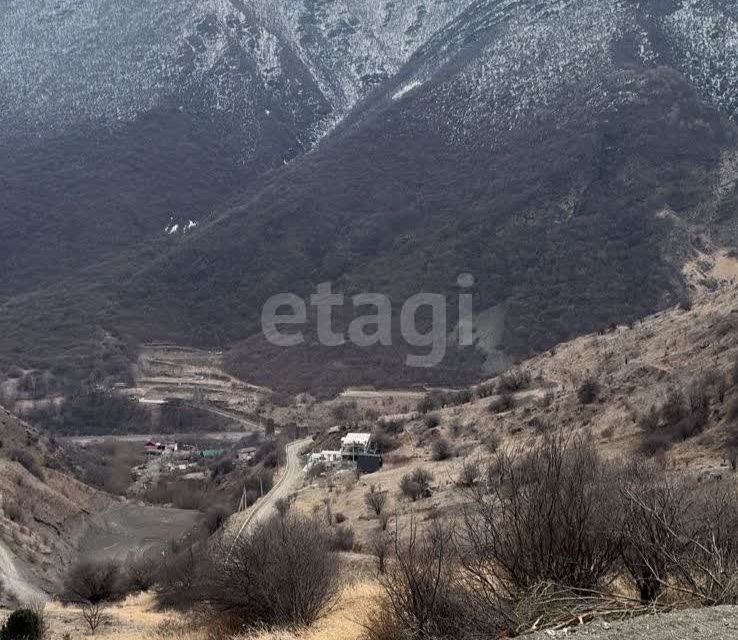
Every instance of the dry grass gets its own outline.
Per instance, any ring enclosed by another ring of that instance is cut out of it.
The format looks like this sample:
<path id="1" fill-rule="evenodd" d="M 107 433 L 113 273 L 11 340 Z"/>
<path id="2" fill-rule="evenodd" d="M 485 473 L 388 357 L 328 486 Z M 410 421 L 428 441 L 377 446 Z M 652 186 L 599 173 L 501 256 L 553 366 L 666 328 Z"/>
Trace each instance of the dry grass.
<path id="1" fill-rule="evenodd" d="M 109 624 L 103 624 L 96 634 L 96 638 L 115 640 L 145 640 L 163 637 L 158 634 L 159 626 L 168 621 L 176 622 L 182 617 L 175 613 L 155 611 L 153 595 L 145 594 L 129 597 L 125 601 L 110 607 L 106 611 L 110 618 Z M 65 607 L 55 601 L 47 605 L 46 612 L 51 630 L 52 639 L 62 638 L 67 633 L 74 639 L 89 636 L 89 631 L 86 627 L 79 608 L 72 606 Z M 205 640 L 200 634 L 186 632 L 181 635 L 178 634 L 174 640 Z"/>
<path id="2" fill-rule="evenodd" d="M 349 584 L 342 590 L 336 606 L 328 615 L 311 628 L 293 633 L 278 631 L 273 632 L 267 631 L 246 636 L 241 640 L 358 640 L 361 636 L 364 629 L 362 625 L 367 623 L 369 612 L 381 596 L 381 588 L 378 583 L 371 581 L 362 581 Z"/>
<path id="3" fill-rule="evenodd" d="M 94 638 L 101 640 L 207 640 L 206 632 L 189 629 L 181 614 L 157 611 L 154 606 L 154 599 L 149 593 L 130 597 L 123 602 L 110 607 L 107 611 L 111 621 L 99 628 Z M 381 588 L 375 581 L 349 582 L 343 589 L 335 606 L 324 619 L 311 628 L 294 632 L 267 630 L 250 634 L 234 640 L 358 640 L 362 632 L 362 624 L 366 622 L 368 611 L 379 597 Z M 47 604 L 46 613 L 51 632 L 50 640 L 62 639 L 67 633 L 74 640 L 90 637 L 89 631 L 85 626 L 78 607 L 65 607 L 56 602 Z"/>

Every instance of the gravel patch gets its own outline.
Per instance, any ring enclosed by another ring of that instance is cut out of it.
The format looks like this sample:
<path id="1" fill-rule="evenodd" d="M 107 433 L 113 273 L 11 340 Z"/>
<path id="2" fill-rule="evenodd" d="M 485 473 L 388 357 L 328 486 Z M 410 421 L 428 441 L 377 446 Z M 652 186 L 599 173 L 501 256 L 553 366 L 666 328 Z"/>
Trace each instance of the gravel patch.
<path id="1" fill-rule="evenodd" d="M 550 638 L 561 638 L 575 635 L 600 640 L 738 640 L 738 607 L 726 606 L 703 609 L 679 611 L 665 614 L 650 615 L 623 622 L 596 622 L 579 627 L 574 627 L 563 630 L 539 632 L 529 637 L 539 640 Z"/>

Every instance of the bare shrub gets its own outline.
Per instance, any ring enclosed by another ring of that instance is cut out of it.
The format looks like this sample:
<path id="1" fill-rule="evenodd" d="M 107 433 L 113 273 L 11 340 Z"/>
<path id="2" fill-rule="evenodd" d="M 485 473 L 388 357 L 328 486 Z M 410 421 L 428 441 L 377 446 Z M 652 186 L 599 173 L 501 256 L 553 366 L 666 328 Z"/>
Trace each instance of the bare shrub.
<path id="1" fill-rule="evenodd" d="M 433 476 L 430 472 L 420 467 L 409 473 L 403 476 L 401 480 L 400 487 L 402 494 L 410 498 L 413 502 L 423 498 L 429 498 L 432 494 L 430 485 L 433 480 Z"/>
<path id="2" fill-rule="evenodd" d="M 293 502 L 289 497 L 285 498 L 280 498 L 274 502 L 274 509 L 278 515 L 280 517 L 284 518 L 289 512 L 292 506 Z"/>
<path id="3" fill-rule="evenodd" d="M 472 390 L 467 388 L 456 391 L 433 391 L 429 393 L 420 400 L 417 405 L 418 412 L 425 413 L 450 406 L 456 406 L 468 403 L 472 401 L 474 397 Z"/>
<path id="4" fill-rule="evenodd" d="M 383 529 L 379 529 L 374 531 L 370 539 L 369 546 L 369 551 L 377 560 L 377 568 L 380 575 L 384 574 L 386 569 L 386 562 L 393 544 L 392 537 Z"/>
<path id="5" fill-rule="evenodd" d="M 424 419 L 424 424 L 427 429 L 431 429 L 435 428 L 439 426 L 441 422 L 440 417 L 436 414 L 428 414 Z"/>
<path id="6" fill-rule="evenodd" d="M 156 598 L 158 606 L 165 609 L 172 609 L 186 611 L 192 608 L 196 604 L 201 592 L 199 583 L 201 558 L 206 555 L 206 551 L 191 544 L 181 548 L 172 549 L 164 557 L 160 567 L 156 587 Z"/>
<path id="7" fill-rule="evenodd" d="M 614 568 L 619 558 L 622 544 L 617 524 L 616 493 L 612 488 L 613 468 L 598 455 L 591 441 L 578 437 L 569 440 L 558 436 L 546 438 L 531 450 L 498 455 L 488 470 L 488 483 L 476 492 L 476 510 L 467 516 L 468 549 L 467 560 L 475 575 L 494 575 L 498 580 L 521 590 L 529 589 L 543 582 L 552 582 L 578 588 L 593 588 Z"/>
<path id="8" fill-rule="evenodd" d="M 716 394 L 719 399 L 724 392 L 720 387 L 720 381 L 724 377 L 715 373 L 706 375 L 690 384 L 686 395 L 680 390 L 672 389 L 658 412 L 654 409 L 639 419 L 642 439 L 640 449 L 642 454 L 649 457 L 670 449 L 673 443 L 687 440 L 702 433 L 708 425 L 712 395 Z"/>
<path id="9" fill-rule="evenodd" d="M 670 434 L 663 432 L 646 432 L 642 434 L 639 451 L 643 457 L 650 458 L 656 456 L 670 450 L 673 445 L 673 439 Z"/>
<path id="10" fill-rule="evenodd" d="M 296 625 L 310 625 L 322 616 L 333 601 L 337 591 L 338 564 L 336 556 L 332 553 L 330 537 L 323 527 L 313 519 L 290 512 L 285 518 L 276 517 L 256 526 L 250 535 L 240 538 L 232 547 L 224 540 L 208 554 L 208 563 L 203 568 L 200 586 L 197 590 L 214 619 L 227 617 L 233 620 L 236 629 L 264 626 L 286 627 Z"/>
<path id="11" fill-rule="evenodd" d="M 738 449 L 733 448 L 729 451 L 728 456 L 728 462 L 732 471 L 735 473 L 738 469 Z"/>
<path id="12" fill-rule="evenodd" d="M 731 368 L 730 376 L 733 384 L 738 386 L 738 357 L 736 357 Z"/>
<path id="13" fill-rule="evenodd" d="M 430 531 L 421 536 L 413 522 L 408 537 L 395 533 L 395 560 L 385 565 L 386 573 L 381 578 L 385 594 L 380 608 L 372 614 L 366 636 L 367 640 L 468 637 L 511 637 L 534 629 L 561 628 L 600 616 L 627 617 L 677 606 L 735 604 L 738 600 L 738 489 L 730 482 L 700 482 L 669 476 L 665 467 L 649 462 L 628 463 L 603 461 L 589 439 L 548 437 L 532 450 L 497 456 L 489 467 L 484 482 L 474 486 L 474 502 L 455 533 L 442 528 L 435 519 Z M 613 578 L 629 576 L 640 594 L 641 604 L 613 586 Z"/>
<path id="14" fill-rule="evenodd" d="M 116 562 L 111 560 L 99 561 L 88 560 L 79 562 L 71 567 L 66 576 L 63 583 L 62 600 L 66 602 L 81 604 L 97 604 L 114 601 L 121 596 L 121 566 Z"/>
<path id="15" fill-rule="evenodd" d="M 577 396 L 580 403 L 584 405 L 591 404 L 596 401 L 600 394 L 600 386 L 598 381 L 593 378 L 586 378 L 577 389 Z"/>
<path id="16" fill-rule="evenodd" d="M 333 551 L 338 551 L 349 552 L 354 550 L 355 544 L 355 534 L 353 529 L 350 526 L 342 525 L 335 528 L 332 534 L 330 542 L 330 546 Z"/>
<path id="17" fill-rule="evenodd" d="M 211 535 L 218 531 L 225 523 L 230 515 L 232 514 L 232 509 L 223 504 L 215 504 L 208 508 L 205 512 L 203 519 L 204 524 L 207 530 Z"/>
<path id="18" fill-rule="evenodd" d="M 538 435 L 543 435 L 550 432 L 554 429 L 554 425 L 550 419 L 544 416 L 535 416 L 529 420 L 529 424 L 535 431 Z"/>
<path id="19" fill-rule="evenodd" d="M 693 416 L 698 416 L 703 423 L 707 421 L 711 402 L 711 385 L 709 376 L 705 378 L 695 381 L 690 385 L 688 392 L 688 399 L 690 414 Z"/>
<path id="20" fill-rule="evenodd" d="M 317 479 L 326 474 L 328 469 L 327 465 L 323 462 L 319 461 L 310 467 L 307 473 L 307 477 L 310 481 Z M 257 497 L 258 500 L 258 494 L 254 492 Z"/>
<path id="21" fill-rule="evenodd" d="M 6 517 L 11 520 L 11 521 L 21 525 L 26 525 L 30 521 L 31 515 L 26 505 L 14 500 L 7 500 L 3 506 L 3 511 Z"/>
<path id="22" fill-rule="evenodd" d="M 385 428 L 379 427 L 374 430 L 372 437 L 372 441 L 377 450 L 378 453 L 388 453 L 398 448 L 399 448 L 401 442 Z"/>
<path id="23" fill-rule="evenodd" d="M 661 409 L 661 413 L 663 418 L 666 423 L 672 425 L 676 424 L 687 415 L 686 400 L 683 393 L 678 390 L 671 390 L 668 395 L 666 400 Z"/>
<path id="24" fill-rule="evenodd" d="M 639 428 L 644 432 L 651 433 L 656 431 L 660 424 L 660 418 L 659 413 L 655 407 L 651 407 L 649 411 L 639 416 L 637 423 Z"/>
<path id="25" fill-rule="evenodd" d="M 432 460 L 435 461 L 441 461 L 449 459 L 452 455 L 452 451 L 451 446 L 445 438 L 439 436 L 432 444 L 431 450 Z"/>
<path id="26" fill-rule="evenodd" d="M 50 629 L 50 625 L 46 609 L 46 602 L 41 599 L 31 603 L 29 608 L 37 618 L 39 634 L 41 640 L 45 640 L 49 637 Z"/>
<path id="27" fill-rule="evenodd" d="M 476 388 L 476 396 L 481 399 L 489 397 L 496 393 L 497 385 L 493 382 L 489 382 L 480 384 Z"/>
<path id="28" fill-rule="evenodd" d="M 142 553 L 144 554 L 130 554 L 124 563 L 123 572 L 123 591 L 130 593 L 149 591 L 156 583 L 159 566 L 158 559 L 151 554 Z"/>
<path id="29" fill-rule="evenodd" d="M 727 410 L 727 417 L 730 422 L 738 422 L 738 398 L 735 398 L 730 404 Z"/>
<path id="30" fill-rule="evenodd" d="M 380 516 L 386 506 L 387 500 L 387 494 L 381 490 L 381 487 L 377 487 L 373 484 L 365 495 L 364 498 L 367 508 L 377 516 Z"/>
<path id="31" fill-rule="evenodd" d="M 482 443 L 488 452 L 493 454 L 497 452 L 499 448 L 502 443 L 502 439 L 500 435 L 495 431 L 491 431 L 484 435 L 482 439 Z"/>
<path id="32" fill-rule="evenodd" d="M 381 531 L 386 531 L 391 516 L 387 510 L 384 510 L 379 516 L 379 521 Z"/>
<path id="33" fill-rule="evenodd" d="M 457 483 L 460 487 L 470 488 L 475 486 L 481 477 L 481 468 L 479 462 L 475 460 L 467 460 L 462 466 Z"/>
<path id="34" fill-rule="evenodd" d="M 489 410 L 491 413 L 498 414 L 512 410 L 515 406 L 515 398 L 511 391 L 504 391 L 497 397 L 492 400 L 489 405 Z"/>
<path id="35" fill-rule="evenodd" d="M 529 372 L 517 369 L 504 374 L 499 378 L 497 387 L 498 393 L 512 392 L 519 392 L 529 387 L 531 382 L 531 376 Z"/>
<path id="36" fill-rule="evenodd" d="M 416 408 L 419 413 L 425 414 L 438 409 L 443 405 L 441 405 L 440 396 L 436 393 L 432 392 L 423 397 L 418 403 Z"/>
<path id="37" fill-rule="evenodd" d="M 390 564 L 381 579 L 386 598 L 384 605 L 375 615 L 381 624 L 368 625 L 366 639 L 371 640 L 386 640 L 390 637 L 401 639 L 408 638 L 455 638 L 468 637 L 468 623 L 475 618 L 466 608 L 467 600 L 464 596 L 459 574 L 460 566 L 456 561 L 452 532 L 436 522 L 429 532 L 421 534 L 413 521 L 407 535 L 404 539 L 397 533 L 394 542 L 394 562 Z M 387 636 L 388 629 L 392 631 L 393 636 Z"/>
<path id="38" fill-rule="evenodd" d="M 738 545 L 735 538 L 735 532 L 738 525 L 738 494 L 732 485 L 718 482 L 697 486 L 687 480 L 670 478 L 660 467 L 650 466 L 631 472 L 631 482 L 623 484 L 625 499 L 625 530 L 628 542 L 624 554 L 625 564 L 633 577 L 644 601 L 652 602 L 669 592 L 689 603 L 702 605 L 735 604 L 738 600 Z"/>
<path id="39" fill-rule="evenodd" d="M 668 531 L 679 522 L 681 503 L 683 496 L 677 486 L 667 481 L 653 464 L 636 463 L 631 465 L 625 473 L 622 491 L 625 497 L 624 533 L 628 543 L 624 548 L 623 557 L 625 567 L 632 577 L 643 602 L 653 602 L 662 594 L 668 571 L 668 547 L 673 541 Z"/>

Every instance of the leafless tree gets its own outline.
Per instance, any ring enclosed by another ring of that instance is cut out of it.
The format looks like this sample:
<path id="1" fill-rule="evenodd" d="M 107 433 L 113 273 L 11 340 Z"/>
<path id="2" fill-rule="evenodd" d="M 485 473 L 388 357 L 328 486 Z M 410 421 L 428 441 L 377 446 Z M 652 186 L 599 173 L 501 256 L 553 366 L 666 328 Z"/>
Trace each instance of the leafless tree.
<path id="1" fill-rule="evenodd" d="M 393 544 L 392 538 L 384 529 L 377 529 L 372 535 L 369 545 L 369 550 L 373 556 L 377 559 L 378 569 L 379 573 L 383 575 L 385 572 L 387 559 Z"/>
<path id="2" fill-rule="evenodd" d="M 381 490 L 381 487 L 376 487 L 375 485 L 371 485 L 370 490 L 365 494 L 364 499 L 367 506 L 376 516 L 380 516 L 385 508 L 387 501 L 387 494 Z"/>
<path id="3" fill-rule="evenodd" d="M 92 636 L 96 634 L 97 629 L 109 619 L 103 604 L 99 603 L 89 603 L 81 605 L 81 614 L 83 619 L 89 628 Z"/>

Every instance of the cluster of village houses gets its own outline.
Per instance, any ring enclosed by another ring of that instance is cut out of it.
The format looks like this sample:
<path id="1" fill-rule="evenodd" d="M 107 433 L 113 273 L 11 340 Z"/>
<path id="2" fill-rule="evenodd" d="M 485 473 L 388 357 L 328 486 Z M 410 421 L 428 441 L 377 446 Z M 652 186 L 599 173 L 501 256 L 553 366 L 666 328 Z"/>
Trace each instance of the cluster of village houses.
<path id="1" fill-rule="evenodd" d="M 198 465 L 198 459 L 211 459 L 218 458 L 226 453 L 226 449 L 199 449 L 195 446 L 180 444 L 173 440 L 165 442 L 161 442 L 151 439 L 144 444 L 144 453 L 148 456 L 166 459 L 165 467 L 169 471 L 178 471 L 182 472 L 190 470 Z M 238 450 L 236 457 L 236 464 L 248 464 L 254 457 L 257 451 L 257 447 L 246 447 Z"/>
<path id="2" fill-rule="evenodd" d="M 381 454 L 377 452 L 371 433 L 348 433 L 340 439 L 340 449 L 326 450 L 310 454 L 305 468 L 306 472 L 321 463 L 325 468 L 331 469 L 355 467 L 362 473 L 372 473 L 381 469 L 383 462 Z M 181 445 L 174 441 L 161 442 L 151 439 L 144 445 L 144 452 L 150 456 L 159 456 L 167 458 L 171 468 L 184 470 L 188 465 L 183 462 L 197 457 L 206 459 L 219 457 L 225 453 L 225 449 L 214 449 L 200 450 L 190 445 Z M 255 446 L 240 449 L 237 453 L 237 463 L 246 464 L 252 460 L 257 450 Z M 333 432 L 338 433 L 339 428 L 334 428 L 329 433 Z"/>

